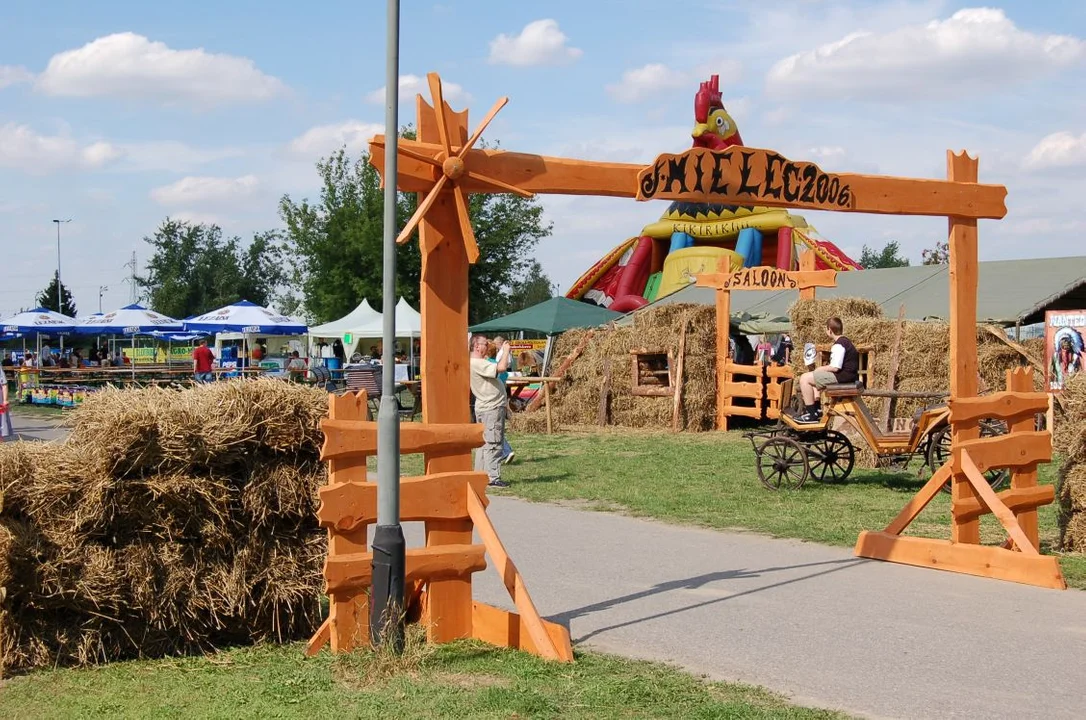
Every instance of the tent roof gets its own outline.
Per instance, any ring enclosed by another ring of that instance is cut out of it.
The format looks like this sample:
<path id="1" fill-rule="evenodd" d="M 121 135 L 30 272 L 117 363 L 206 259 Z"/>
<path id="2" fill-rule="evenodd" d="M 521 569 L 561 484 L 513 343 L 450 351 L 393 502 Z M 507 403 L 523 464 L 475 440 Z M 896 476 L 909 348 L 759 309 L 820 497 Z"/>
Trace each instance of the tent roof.
<path id="1" fill-rule="evenodd" d="M 503 317 L 496 318 L 471 327 L 471 332 L 530 331 L 550 335 L 556 334 L 572 328 L 589 327 L 597 326 L 622 317 L 620 313 L 595 305 L 561 297 L 555 297 L 538 304 Z"/>
<path id="2" fill-rule="evenodd" d="M 1080 309 L 1086 306 L 1086 256 L 1076 257 L 979 262 L 977 316 L 979 321 L 1009 326 L 1020 322 L 1025 325 L 1043 321 L 1045 309 Z M 899 306 L 904 305 L 906 319 L 949 319 L 949 278 L 947 265 L 920 266 L 841 272 L 837 274 L 837 287 L 817 289 L 819 298 L 848 297 L 863 297 L 879 302 L 886 317 L 896 317 Z M 736 291 L 731 293 L 731 312 L 735 315 L 770 318 L 787 318 L 789 309 L 799 296 L 793 291 L 771 292 Z M 673 303 L 714 304 L 714 289 L 689 286 L 656 302 L 648 307 Z"/>
<path id="3" fill-rule="evenodd" d="M 344 317 L 321 325 L 309 328 L 309 335 L 319 337 L 329 337 L 338 338 L 347 333 L 362 334 L 357 331 L 361 329 L 370 330 L 381 327 L 382 317 L 381 313 L 373 309 L 365 297 L 358 306 Z"/>

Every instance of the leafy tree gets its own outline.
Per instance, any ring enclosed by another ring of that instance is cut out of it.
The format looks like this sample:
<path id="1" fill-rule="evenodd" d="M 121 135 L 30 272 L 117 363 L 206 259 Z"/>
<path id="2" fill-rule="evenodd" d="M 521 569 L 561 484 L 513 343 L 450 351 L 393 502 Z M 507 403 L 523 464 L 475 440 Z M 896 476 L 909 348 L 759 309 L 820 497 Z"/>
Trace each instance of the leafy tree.
<path id="1" fill-rule="evenodd" d="M 530 263 L 524 278 L 510 294 L 509 299 L 509 306 L 505 312 L 514 312 L 537 304 L 554 297 L 553 285 L 538 261 L 533 259 Z"/>
<path id="2" fill-rule="evenodd" d="M 250 244 L 244 245 L 239 237 L 224 239 L 219 226 L 173 220 L 168 217 L 152 235 L 143 239 L 153 247 L 153 254 L 147 266 L 148 274 L 136 280 L 145 291 L 151 307 L 161 313 L 177 318 L 184 318 L 244 299 L 266 306 L 284 279 L 278 234 L 272 232 L 256 234 Z"/>
<path id="3" fill-rule="evenodd" d="M 922 251 L 922 263 L 925 265 L 937 265 L 949 263 L 949 245 L 947 240 L 941 242 L 937 242 L 935 247 L 931 249 L 926 249 Z"/>
<path id="4" fill-rule="evenodd" d="M 881 268 L 906 267 L 910 264 L 908 259 L 901 256 L 898 241 L 889 241 L 880 252 L 864 244 L 859 264 L 866 269 Z"/>
<path id="5" fill-rule="evenodd" d="M 379 309 L 383 296 L 382 264 L 383 248 L 383 193 L 378 172 L 370 165 L 367 153 L 352 161 L 344 148 L 315 164 L 322 183 L 319 202 L 297 201 L 285 195 L 280 202 L 280 215 L 286 227 L 282 244 L 292 286 L 300 290 L 306 308 L 318 322 L 328 321 L 346 315 L 364 298 Z M 549 235 L 552 227 L 542 221 L 542 207 L 537 200 L 510 195 L 478 194 L 469 196 L 469 210 L 481 258 L 469 271 L 469 322 L 474 322 L 507 312 L 517 289 L 529 274 L 531 253 L 540 239 Z M 418 307 L 421 258 L 416 232 L 414 239 L 397 249 L 397 294 Z M 416 207 L 417 195 L 400 193 L 397 202 L 397 227 L 404 227 Z M 290 306 L 290 299 L 285 297 L 281 304 Z M 404 137 L 414 137 L 409 130 Z"/>
<path id="6" fill-rule="evenodd" d="M 36 296 L 37 306 L 74 318 L 76 314 L 76 308 L 72 294 L 67 287 L 60 280 L 58 272 L 54 271 L 53 277 L 48 286 Z M 57 306 L 58 292 L 58 282 L 60 287 L 61 305 Z"/>

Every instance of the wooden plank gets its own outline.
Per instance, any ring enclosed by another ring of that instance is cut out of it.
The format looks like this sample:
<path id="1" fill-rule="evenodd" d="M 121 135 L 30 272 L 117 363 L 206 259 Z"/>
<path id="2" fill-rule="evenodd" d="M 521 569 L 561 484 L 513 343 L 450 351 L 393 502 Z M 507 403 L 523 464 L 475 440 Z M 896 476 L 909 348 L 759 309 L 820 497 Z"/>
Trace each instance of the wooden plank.
<path id="1" fill-rule="evenodd" d="M 483 425 L 470 423 L 456 424 L 427 424 L 401 423 L 400 433 L 401 439 L 400 445 L 401 455 L 428 452 L 468 451 L 483 444 Z M 321 422 L 321 429 L 325 436 L 320 459 L 328 460 L 359 455 L 374 455 L 377 450 L 377 423 L 361 420 L 326 419 Z"/>
<path id="2" fill-rule="evenodd" d="M 955 543 L 943 540 L 894 535 L 883 532 L 863 531 L 859 537 L 853 552 L 856 556 L 1015 582 L 1054 589 L 1067 589 L 1057 558 L 1053 556 L 1029 555 L 997 547 Z"/>
<path id="3" fill-rule="evenodd" d="M 553 429 L 552 422 L 552 405 L 550 401 L 550 383 L 544 381 L 543 386 L 543 392 L 545 407 L 546 430 L 548 435 L 552 434 Z"/>
<path id="4" fill-rule="evenodd" d="M 937 495 L 945 483 L 950 479 L 952 472 L 950 464 L 944 464 L 934 472 L 929 480 L 914 496 L 884 530 L 885 534 L 898 535 L 906 529 L 916 517 Z"/>
<path id="5" fill-rule="evenodd" d="M 722 387 L 722 391 L 729 397 L 737 397 L 755 399 L 760 399 L 763 395 L 763 388 L 759 383 L 749 382 L 725 382 Z"/>
<path id="6" fill-rule="evenodd" d="M 1032 369 L 1043 376 L 1045 372 L 1045 370 L 1042 360 L 1034 357 L 1026 347 L 1010 339 L 998 328 L 988 325 L 984 325 L 983 328 L 989 335 L 1019 353 L 1029 364 Z M 1033 390 L 1032 384 L 1031 386 L 1023 390 L 1025 393 Z"/>
<path id="7" fill-rule="evenodd" d="M 812 250 L 808 249 L 800 253 L 799 260 L 799 269 L 802 271 L 814 271 L 816 267 L 816 256 Z M 812 287 L 801 289 L 799 295 L 801 300 L 813 300 L 816 296 L 816 289 Z"/>
<path id="8" fill-rule="evenodd" d="M 405 477 L 400 479 L 400 521 L 423 521 L 431 519 L 468 519 L 466 487 L 471 486 L 483 492 L 489 479 L 485 472 L 460 471 L 417 477 Z M 318 491 L 321 502 L 317 515 L 322 526 L 332 528 L 339 532 L 348 532 L 363 524 L 376 522 L 377 506 L 377 484 L 370 482 L 350 482 L 324 487 Z"/>
<path id="9" fill-rule="evenodd" d="M 406 551 L 405 572 L 405 583 L 464 576 L 486 568 L 485 551 L 484 545 L 448 545 L 411 548 Z M 330 557 L 324 565 L 329 594 L 342 595 L 359 591 L 370 586 L 372 579 L 372 553 L 368 552 Z"/>
<path id="10" fill-rule="evenodd" d="M 716 346 L 716 377 L 717 395 L 716 399 L 717 413 L 717 419 L 716 426 L 719 431 L 727 431 L 727 415 L 726 410 L 728 397 L 725 390 L 725 385 L 730 381 L 727 368 L 729 361 L 730 309 L 730 291 L 718 289 L 715 294 Z"/>
<path id="11" fill-rule="evenodd" d="M 361 594 L 352 597 L 329 597 L 330 646 L 333 653 L 347 652 L 370 643 L 369 630 L 369 608 L 367 595 Z M 366 418 L 369 412 L 367 395 L 365 391 L 340 395 L 329 394 L 329 418 L 333 420 L 357 421 Z M 367 459 L 365 454 L 331 459 L 329 463 L 329 486 L 353 482 L 365 482 L 368 476 Z M 363 552 L 368 549 L 367 525 L 363 524 L 348 532 L 329 531 L 328 557 Z"/>
<path id="12" fill-rule="evenodd" d="M 996 418 L 1010 421 L 1027 415 L 1031 430 L 1034 426 L 1035 415 L 1047 412 L 1049 394 L 1030 391 L 1025 392 L 1013 391 L 1004 391 L 981 397 L 959 398 L 951 398 L 948 402 L 951 423 L 961 423 L 988 418 Z"/>
<path id="13" fill-rule="evenodd" d="M 1012 488 L 1001 492 L 996 495 L 1002 504 L 1017 515 L 1019 524 L 1029 538 L 1029 534 L 1022 522 L 1025 516 L 1030 515 L 1036 516 L 1035 508 L 1053 503 L 1055 496 L 1055 488 L 1050 485 L 1032 487 Z M 979 499 L 977 499 L 954 507 L 953 512 L 961 518 L 969 519 L 990 513 L 988 507 Z M 1031 537 L 1031 543 L 1035 548 L 1039 546 Z"/>
<path id="14" fill-rule="evenodd" d="M 987 506 L 1003 527 L 1022 553 L 1037 555 L 1039 551 L 1037 547 L 1033 545 L 1023 532 L 1014 515 L 999 499 L 989 485 L 968 452 L 963 451 L 961 455 L 961 470 L 972 486 L 982 503 Z"/>
<path id="15" fill-rule="evenodd" d="M 779 378 L 783 379 L 790 378 L 794 378 L 795 374 L 791 366 L 784 365 L 786 366 L 768 365 L 765 369 L 767 376 L 771 378 Z"/>
<path id="16" fill-rule="evenodd" d="M 601 427 L 610 424 L 610 406 L 611 384 L 611 358 L 605 358 L 603 368 L 603 380 L 600 389 L 599 404 L 598 423 Z"/>
<path id="17" fill-rule="evenodd" d="M 630 389 L 630 394 L 635 396 L 658 397 L 669 397 L 673 395 L 673 388 L 668 386 L 635 386 Z"/>
<path id="18" fill-rule="evenodd" d="M 730 405 L 726 405 L 724 408 L 724 412 L 729 416 L 741 416 L 756 419 L 760 419 L 762 415 L 762 411 L 761 408 Z"/>
<path id="19" fill-rule="evenodd" d="M 468 337 L 468 262 L 452 192 L 442 193 L 420 225 L 421 272 L 420 291 L 421 335 L 421 400 L 424 424 L 467 424 L 470 419 L 469 355 L 466 341 Z M 471 637 L 472 582 L 470 576 L 434 581 L 429 584 L 424 614 L 428 619 L 428 636 L 433 643 Z M 467 520 L 428 520 L 425 525 L 426 545 L 430 547 L 451 544 L 469 545 L 473 542 L 472 523 Z M 446 451 L 428 450 L 425 457 L 425 474 L 472 470 L 472 455 L 466 448 Z M 434 110 L 419 96 L 416 100 L 419 140 L 431 143 L 439 142 Z M 466 112 L 452 114 L 450 132 L 454 144 L 463 144 L 468 137 L 467 116 Z"/>
<path id="20" fill-rule="evenodd" d="M 684 384 L 684 366 L 686 349 L 687 327 L 687 315 L 683 314 L 682 323 L 678 352 L 675 362 L 673 401 L 672 414 L 672 430 L 677 431 L 681 430 L 682 410 L 682 396 Z"/>
<path id="21" fill-rule="evenodd" d="M 468 508 L 479 535 L 513 601 L 533 643 L 541 656 L 551 659 L 561 659 L 561 654 L 544 627 L 540 616 L 526 588 L 522 577 L 503 546 L 479 496 L 472 490 L 468 490 Z"/>
<path id="22" fill-rule="evenodd" d="M 316 656 L 323 647 L 330 642 L 331 634 L 332 620 L 329 616 L 324 621 L 307 643 L 304 651 L 305 657 L 311 657 Z"/>
<path id="23" fill-rule="evenodd" d="M 1039 548 L 1039 531 L 1038 514 L 1035 508 L 1023 506 L 1019 508 L 1010 508 L 1015 511 L 1020 526 L 1033 545 Z M 1037 466 L 1012 469 L 1011 480 L 1011 493 L 1029 493 L 1037 489 Z M 1028 392 L 1033 391 L 1033 369 L 1019 368 L 1006 371 L 1006 386 L 1009 391 Z M 1009 432 L 1013 434 L 1035 430 L 1035 418 L 1026 416 L 1009 423 Z M 1045 393 L 1049 401 L 1045 411 L 1050 410 L 1052 395 Z M 1050 422 L 1045 426 L 1049 434 L 1054 430 Z M 1052 491 L 1054 500 L 1054 488 L 1047 486 Z"/>
<path id="24" fill-rule="evenodd" d="M 588 330 L 581 340 L 571 353 L 567 356 L 554 374 L 557 380 L 563 379 L 569 368 L 580 356 L 586 348 L 588 343 L 594 335 L 595 330 Z M 528 404 L 525 411 L 532 411 L 538 408 L 543 401 L 542 394 L 537 393 Z"/>
<path id="25" fill-rule="evenodd" d="M 764 367 L 760 365 L 743 365 L 735 363 L 729 360 L 726 364 L 725 369 L 732 374 L 749 376 L 757 378 L 761 377 L 763 373 Z"/>
<path id="26" fill-rule="evenodd" d="M 524 621 L 518 614 L 504 610 L 477 601 L 473 605 L 473 638 L 500 647 L 514 648 L 539 656 L 544 655 L 535 644 Z M 559 654 L 559 660 L 563 662 L 573 662 L 574 658 L 568 629 L 556 623 L 542 620 L 542 624 Z"/>
<path id="27" fill-rule="evenodd" d="M 653 194 L 693 202 L 792 208 L 831 209 L 836 211 L 902 215 L 945 216 L 998 219 L 1006 216 L 1006 187 L 954 180 L 918 179 L 844 173 L 834 174 L 839 187 L 848 186 L 852 202 L 840 205 L 841 192 L 833 206 L 807 201 L 809 180 L 816 201 L 819 190 L 817 179 L 804 178 L 797 189 L 792 168 L 814 164 L 788 161 L 772 150 L 743 147 L 714 152 L 727 158 L 727 174 L 722 172 L 716 188 L 728 185 L 729 192 L 695 192 L 691 181 L 685 193 Z M 565 194 L 639 198 L 639 175 L 656 167 L 657 163 L 650 165 L 598 162 L 489 149 L 472 149 L 464 158 L 465 165 L 472 173 L 490 177 L 529 192 L 545 194 Z M 424 192 L 434 185 L 434 166 L 402 154 L 398 160 L 398 189 L 409 192 Z M 400 146 L 436 159 L 445 149 L 436 141 L 426 142 L 400 139 Z M 377 135 L 369 142 L 370 162 L 384 175 L 384 135 Z M 457 182 L 467 193 L 494 192 L 495 188 L 481 179 L 465 176 Z M 765 175 L 771 158 L 778 158 L 782 164 L 776 174 L 776 186 Z M 713 175 L 713 161 L 703 167 L 707 183 Z M 748 177 L 743 177 L 744 155 L 750 155 Z M 686 152 L 695 155 L 714 151 L 694 149 Z M 750 185 L 759 185 L 763 191 L 750 192 Z"/>
<path id="28" fill-rule="evenodd" d="M 968 219 L 959 213 L 948 213 L 948 226 L 950 298 L 949 306 L 950 374 L 950 394 L 952 398 L 969 398 L 978 394 L 977 336 L 978 236 L 976 219 Z M 947 155 L 948 177 L 949 181 L 976 183 L 978 178 L 978 162 L 963 152 L 959 156 L 948 150 Z M 959 521 L 952 517 L 951 535 L 954 542 L 980 543 L 979 520 Z M 962 443 L 979 437 L 979 428 L 974 424 L 952 424 L 952 447 L 957 449 Z M 955 473 L 951 491 L 953 503 L 961 504 L 976 497 L 970 485 Z"/>
<path id="29" fill-rule="evenodd" d="M 695 284 L 700 287 L 735 290 L 768 291 L 795 290 L 818 287 L 836 287 L 836 270 L 811 270 L 791 271 L 765 266 L 757 266 L 729 272 L 702 273 L 695 275 Z"/>
<path id="30" fill-rule="evenodd" d="M 965 441 L 958 444 L 954 454 L 967 452 L 982 473 L 994 468 L 1010 468 L 1027 467 L 1042 462 L 1049 462 L 1052 456 L 1051 435 L 1044 431 L 1029 431 Z"/>
<path id="31" fill-rule="evenodd" d="M 889 366 L 886 391 L 895 391 L 896 380 L 900 362 L 900 355 L 905 315 L 905 304 L 900 304 L 895 331 L 895 335 L 891 351 L 890 368 Z M 883 426 L 888 427 L 894 410 L 895 402 L 893 397 L 884 406 L 880 418 Z"/>

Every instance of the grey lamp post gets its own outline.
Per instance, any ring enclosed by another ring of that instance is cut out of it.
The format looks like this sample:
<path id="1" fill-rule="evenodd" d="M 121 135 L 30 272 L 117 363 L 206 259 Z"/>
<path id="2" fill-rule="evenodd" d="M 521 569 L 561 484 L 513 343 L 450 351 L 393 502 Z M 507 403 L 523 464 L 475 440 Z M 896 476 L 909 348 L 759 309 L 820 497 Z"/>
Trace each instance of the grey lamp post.
<path id="1" fill-rule="evenodd" d="M 67 223 L 71 222 L 71 218 L 65 220 L 53 219 L 53 221 L 56 225 L 57 229 L 57 250 L 58 254 L 57 277 L 57 312 L 62 314 L 63 305 L 62 304 L 61 279 L 61 260 L 60 227 L 62 223 Z"/>

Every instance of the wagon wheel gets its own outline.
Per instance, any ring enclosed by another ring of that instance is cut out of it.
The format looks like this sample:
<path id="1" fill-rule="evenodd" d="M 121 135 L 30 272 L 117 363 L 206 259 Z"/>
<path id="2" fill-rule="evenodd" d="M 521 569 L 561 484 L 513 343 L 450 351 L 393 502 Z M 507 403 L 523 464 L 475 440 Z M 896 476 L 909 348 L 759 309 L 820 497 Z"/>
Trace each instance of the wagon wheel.
<path id="1" fill-rule="evenodd" d="M 932 435 L 928 450 L 928 464 L 933 472 L 943 465 L 949 459 L 951 452 L 951 425 L 939 429 Z M 1002 421 L 985 419 L 979 422 L 980 434 L 982 438 L 1002 435 L 1008 432 L 1006 424 Z M 1010 471 L 1006 468 L 987 470 L 984 475 L 990 486 L 993 490 L 997 490 L 1006 483 L 1010 475 Z M 942 487 L 942 491 L 949 493 L 951 489 L 951 482 L 947 481 Z"/>
<path id="2" fill-rule="evenodd" d="M 805 448 L 793 439 L 781 436 L 770 438 L 757 451 L 757 472 L 762 483 L 769 489 L 778 490 L 783 486 L 788 489 L 797 490 L 802 486 L 810 473 L 810 466 Z"/>
<path id="3" fill-rule="evenodd" d="M 807 444 L 811 476 L 821 482 L 840 482 L 845 480 L 850 474 L 853 468 L 855 459 L 855 452 L 854 447 L 848 437 L 839 431 L 827 430 L 823 436 Z"/>

